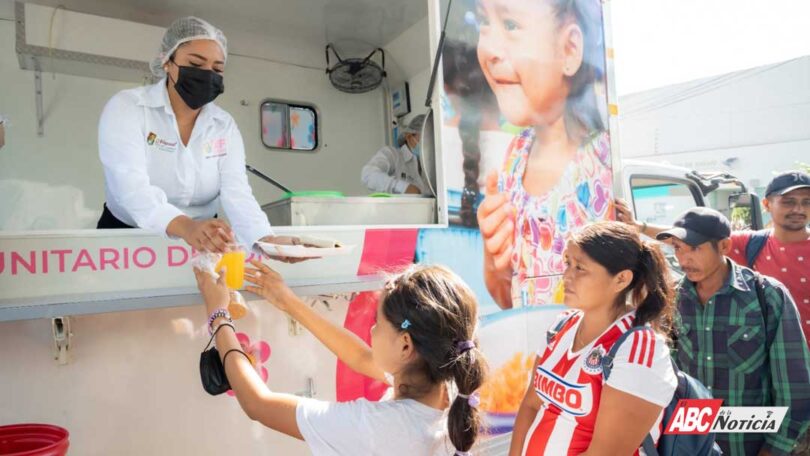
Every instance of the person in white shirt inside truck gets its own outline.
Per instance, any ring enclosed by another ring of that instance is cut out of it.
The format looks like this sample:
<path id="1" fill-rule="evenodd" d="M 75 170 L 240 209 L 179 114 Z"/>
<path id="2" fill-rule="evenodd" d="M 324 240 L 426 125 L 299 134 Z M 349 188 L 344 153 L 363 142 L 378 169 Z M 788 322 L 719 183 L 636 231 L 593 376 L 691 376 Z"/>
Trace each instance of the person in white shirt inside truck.
<path id="1" fill-rule="evenodd" d="M 96 228 L 143 228 L 171 237 L 179 237 L 198 251 L 225 252 L 229 245 L 238 244 L 251 248 L 258 241 L 286 244 L 298 243 L 295 237 L 275 236 L 266 217 L 253 195 L 246 176 L 244 143 L 233 118 L 212 101 L 224 91 L 223 77 L 227 58 L 227 40 L 222 32 L 201 18 L 185 17 L 175 21 L 165 32 L 158 55 L 151 63 L 152 73 L 162 79 L 156 84 L 122 91 L 113 96 L 104 108 L 99 124 L 99 155 L 104 169 L 106 202 Z M 233 228 L 216 216 L 220 202 Z"/>
<path id="2" fill-rule="evenodd" d="M 362 182 L 370 191 L 397 194 L 429 194 L 430 190 L 422 175 L 420 135 L 425 119 L 425 115 L 417 115 L 406 125 L 400 126 L 396 148 L 391 146 L 384 146 L 380 149 L 376 153 L 362 169 Z"/>

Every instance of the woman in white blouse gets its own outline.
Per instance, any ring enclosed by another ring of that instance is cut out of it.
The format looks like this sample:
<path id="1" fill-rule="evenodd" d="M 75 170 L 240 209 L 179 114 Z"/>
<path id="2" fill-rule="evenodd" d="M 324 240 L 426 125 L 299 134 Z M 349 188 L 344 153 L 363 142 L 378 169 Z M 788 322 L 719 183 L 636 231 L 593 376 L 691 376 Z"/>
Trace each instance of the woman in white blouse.
<path id="1" fill-rule="evenodd" d="M 160 54 L 150 63 L 153 74 L 163 78 L 157 84 L 122 91 L 111 98 L 101 116 L 99 127 L 99 154 L 104 168 L 106 203 L 97 228 L 143 228 L 171 237 L 180 237 L 199 251 L 223 252 L 227 245 L 236 242 L 250 248 L 259 240 L 277 243 L 293 243 L 292 237 L 275 237 L 266 216 L 253 196 L 245 171 L 245 152 L 242 138 L 232 116 L 211 102 L 224 91 L 223 77 L 227 56 L 227 42 L 222 32 L 203 20 L 193 17 L 177 19 L 167 30 L 162 41 Z M 216 218 L 220 202 L 232 227 Z"/>

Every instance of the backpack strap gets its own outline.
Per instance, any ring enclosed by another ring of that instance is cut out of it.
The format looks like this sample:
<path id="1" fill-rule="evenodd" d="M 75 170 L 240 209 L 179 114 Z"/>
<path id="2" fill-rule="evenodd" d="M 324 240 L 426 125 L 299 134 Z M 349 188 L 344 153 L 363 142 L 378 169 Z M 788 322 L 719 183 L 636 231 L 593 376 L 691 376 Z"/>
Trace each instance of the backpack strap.
<path id="1" fill-rule="evenodd" d="M 646 456 L 659 456 L 659 453 L 651 435 L 648 433 L 645 437 L 642 443 L 642 448 L 644 449 Z"/>
<path id="2" fill-rule="evenodd" d="M 576 314 L 575 312 L 571 312 L 571 313 L 563 318 L 552 328 L 547 331 L 547 344 L 549 344 L 556 338 L 558 334 L 565 326 Z"/>
<path id="3" fill-rule="evenodd" d="M 758 256 L 764 247 L 770 235 L 770 230 L 765 230 L 753 231 L 745 247 L 745 255 L 747 266 L 752 269 Z"/>
<path id="4" fill-rule="evenodd" d="M 755 271 L 753 271 L 755 279 L 755 289 L 763 319 L 764 328 L 766 339 L 766 353 L 768 352 L 773 341 L 770 338 L 768 332 L 768 319 L 769 309 L 766 296 L 765 295 L 765 280 L 763 275 Z"/>
<path id="5" fill-rule="evenodd" d="M 645 326 L 634 326 L 623 333 L 614 343 L 607 354 L 602 357 L 602 365 L 603 381 L 607 381 L 610 375 L 613 365 L 613 361 L 622 343 L 631 335 L 636 332 L 647 329 L 649 328 Z"/>
<path id="6" fill-rule="evenodd" d="M 620 336 L 614 343 L 606 355 L 603 356 L 602 361 L 603 381 L 606 382 L 610 375 L 613 365 L 613 361 L 622 343 L 633 333 L 647 329 L 650 329 L 646 326 L 634 326 L 629 329 Z M 657 449 L 651 435 L 648 433 L 645 437 L 641 445 L 647 456 L 659 456 Z"/>

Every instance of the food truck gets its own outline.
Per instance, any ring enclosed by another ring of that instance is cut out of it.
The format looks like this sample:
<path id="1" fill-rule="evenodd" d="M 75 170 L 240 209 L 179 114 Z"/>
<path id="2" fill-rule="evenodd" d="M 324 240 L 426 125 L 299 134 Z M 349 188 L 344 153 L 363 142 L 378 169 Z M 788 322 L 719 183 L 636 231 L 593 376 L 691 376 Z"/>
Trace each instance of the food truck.
<path id="1" fill-rule="evenodd" d="M 365 0 L 186 2 L 3 0 L 0 4 L 0 110 L 5 121 L 5 141 L 0 156 L 0 424 L 44 422 L 70 430 L 70 454 L 307 454 L 306 445 L 248 420 L 233 395 L 209 396 L 200 386 L 198 358 L 208 339 L 205 314 L 190 265 L 198 253 L 183 242 L 144 230 L 95 229 L 104 201 L 104 176 L 98 151 L 98 120 L 107 101 L 119 91 L 157 82 L 148 69 L 166 28 L 175 18 L 195 14 L 224 31 L 230 42 L 224 92 L 215 103 L 232 116 L 242 134 L 251 190 L 278 235 L 308 236 L 335 241 L 341 252 L 296 264 L 265 260 L 318 312 L 368 341 L 379 292 L 388 274 L 413 263 L 444 263 L 468 281 L 480 300 L 480 344 L 489 361 L 491 377 L 481 392 L 487 432 L 475 450 L 480 454 L 504 454 L 534 354 L 545 342 L 546 329 L 562 308 L 556 277 L 548 280 L 548 301 L 519 288 L 507 309 L 493 298 L 484 281 L 484 247 L 474 212 L 486 193 L 486 176 L 495 172 L 504 186 L 513 177 L 503 172 L 518 139 L 533 127 L 505 112 L 498 87 L 488 85 L 483 74 L 482 24 L 476 2 Z M 617 100 L 612 80 L 613 52 L 610 39 L 610 1 L 590 4 L 596 46 L 586 63 L 593 66 L 587 92 L 594 102 L 589 116 L 596 118 L 601 171 L 577 197 L 589 209 L 572 227 L 612 217 L 612 197 L 631 198 L 638 217 L 652 222 L 670 220 L 682 207 L 709 203 L 726 210 L 749 206 L 756 225 L 758 204 L 732 176 L 701 176 L 684 169 L 620 160 Z M 256 367 L 272 390 L 329 400 L 380 399 L 386 386 L 351 371 L 296 322 L 254 295 L 245 292 L 249 313 L 236 324 Z M 431 188 L 425 195 L 379 195 L 361 185 L 361 169 L 380 146 L 396 144 L 399 129 L 415 116 L 429 113 L 421 134 L 421 168 Z"/>

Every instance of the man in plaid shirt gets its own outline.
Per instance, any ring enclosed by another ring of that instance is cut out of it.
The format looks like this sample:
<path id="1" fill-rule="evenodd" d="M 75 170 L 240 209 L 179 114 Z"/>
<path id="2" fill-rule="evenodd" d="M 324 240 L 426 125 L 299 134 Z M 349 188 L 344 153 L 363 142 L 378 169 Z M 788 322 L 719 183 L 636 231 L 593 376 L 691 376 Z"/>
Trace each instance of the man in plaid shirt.
<path id="1" fill-rule="evenodd" d="M 788 412 L 777 433 L 723 433 L 715 436 L 725 455 L 789 455 L 810 423 L 810 356 L 800 324 L 795 303 L 783 285 L 774 279 L 764 276 L 760 286 L 754 271 L 736 264 L 726 257 L 731 247 L 729 222 L 720 212 L 707 208 L 694 208 L 679 216 L 671 229 L 659 233 L 656 237 L 671 244 L 685 276 L 679 284 L 678 301 L 679 314 L 677 362 L 683 371 L 701 380 L 711 391 L 714 397 L 723 399 L 723 406 L 788 406 Z M 765 303 L 758 299 L 757 286 L 761 287 Z"/>

